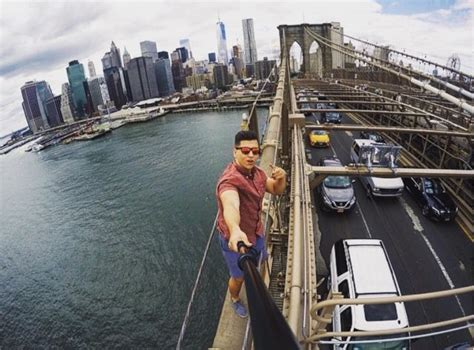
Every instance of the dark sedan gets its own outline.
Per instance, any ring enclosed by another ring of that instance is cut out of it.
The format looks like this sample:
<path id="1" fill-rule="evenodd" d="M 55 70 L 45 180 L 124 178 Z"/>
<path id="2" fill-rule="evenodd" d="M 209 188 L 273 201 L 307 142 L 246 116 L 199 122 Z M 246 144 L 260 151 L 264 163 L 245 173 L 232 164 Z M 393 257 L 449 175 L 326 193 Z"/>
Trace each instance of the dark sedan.
<path id="1" fill-rule="evenodd" d="M 458 208 L 446 191 L 439 180 L 428 178 L 406 178 L 403 180 L 407 190 L 413 197 L 417 203 L 421 206 L 423 215 L 432 218 L 442 221 L 449 221 L 455 218 Z"/>
<path id="2" fill-rule="evenodd" d="M 329 123 L 340 124 L 342 120 L 342 115 L 338 112 L 336 108 L 329 105 L 326 107 L 329 109 L 334 109 L 334 112 L 324 112 L 322 115 L 322 117 L 321 122 L 325 123 Z"/>

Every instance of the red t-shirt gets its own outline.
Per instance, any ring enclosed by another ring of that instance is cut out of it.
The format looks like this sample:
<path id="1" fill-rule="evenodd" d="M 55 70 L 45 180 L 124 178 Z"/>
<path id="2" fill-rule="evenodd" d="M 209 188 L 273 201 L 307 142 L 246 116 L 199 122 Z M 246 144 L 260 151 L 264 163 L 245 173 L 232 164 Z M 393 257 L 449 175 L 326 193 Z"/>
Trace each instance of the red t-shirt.
<path id="1" fill-rule="evenodd" d="M 250 174 L 245 169 L 233 162 L 228 165 L 219 179 L 216 188 L 216 194 L 218 206 L 218 211 L 217 228 L 223 235 L 225 239 L 229 239 L 230 233 L 223 216 L 223 207 L 220 198 L 220 194 L 226 190 L 236 190 L 239 196 L 240 206 L 240 227 L 242 231 L 246 233 L 249 240 L 252 244 L 256 243 L 257 235 L 262 236 L 264 235 L 262 222 L 260 216 L 262 207 L 262 203 L 265 193 L 267 176 L 261 168 L 254 166 Z"/>

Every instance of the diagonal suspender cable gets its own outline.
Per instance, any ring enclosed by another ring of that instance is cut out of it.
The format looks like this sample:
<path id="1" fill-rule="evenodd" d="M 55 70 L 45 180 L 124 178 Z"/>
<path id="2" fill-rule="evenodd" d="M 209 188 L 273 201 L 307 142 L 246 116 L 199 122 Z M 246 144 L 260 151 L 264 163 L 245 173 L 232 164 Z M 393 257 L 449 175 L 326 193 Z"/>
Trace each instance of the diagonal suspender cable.
<path id="1" fill-rule="evenodd" d="M 451 84 L 438 78 L 410 68 L 401 66 L 395 63 L 379 58 L 372 56 L 367 53 L 358 51 L 354 49 L 349 49 L 356 53 L 362 55 L 374 61 L 380 62 L 383 64 L 391 66 L 395 69 L 399 70 L 404 71 L 408 74 L 416 75 L 421 77 L 421 78 L 429 80 L 435 83 L 443 85 L 447 88 L 451 90 L 459 93 L 473 101 L 474 97 L 474 94 L 466 90 L 461 87 Z M 376 47 L 380 46 L 363 41 L 363 42 L 371 45 Z M 332 43 L 340 47 L 342 46 L 338 44 Z M 429 61 L 424 60 L 428 63 Z M 335 32 L 334 30 L 331 31 Z"/>
<path id="2" fill-rule="evenodd" d="M 358 57 L 353 53 L 358 53 L 357 51 L 345 48 L 338 48 L 339 45 L 332 42 L 314 32 L 307 28 L 305 28 L 306 32 L 312 37 L 321 41 L 322 44 L 342 53 L 343 54 L 364 62 L 374 66 L 398 76 L 403 79 L 407 80 L 416 85 L 436 94 L 442 98 L 448 101 L 453 103 L 459 107 L 467 111 L 471 114 L 474 114 L 474 106 L 471 105 L 441 90 L 435 88 L 428 83 L 430 82 L 423 82 L 416 79 L 407 75 L 371 61 L 362 57 Z"/>
<path id="3" fill-rule="evenodd" d="M 388 50 L 397 54 L 405 56 L 409 58 L 417 60 L 438 67 L 442 68 L 444 70 L 448 70 L 452 72 L 466 77 L 470 79 L 474 79 L 474 77 L 473 76 L 461 71 L 443 65 L 438 63 L 433 62 L 423 58 L 408 54 L 406 52 L 402 52 L 394 49 L 389 48 Z M 343 36 L 360 42 L 378 48 L 385 48 L 382 46 L 380 46 L 364 40 L 345 34 L 342 34 Z M 338 32 L 332 29 L 330 29 L 334 32 L 340 35 L 341 33 Z"/>
<path id="4" fill-rule="evenodd" d="M 252 109 L 251 109 L 249 117 L 252 118 L 253 112 L 256 107 L 256 104 L 261 95 L 265 88 L 270 78 L 274 73 L 274 70 L 276 66 L 276 62 L 271 69 L 269 74 L 267 78 L 265 80 L 264 84 L 256 97 L 254 102 L 252 105 Z M 250 118 L 248 122 L 250 123 Z"/>
<path id="5" fill-rule="evenodd" d="M 184 338 L 185 331 L 188 323 L 192 304 L 194 300 L 195 295 L 201 276 L 205 261 L 207 257 L 211 243 L 212 243 L 212 239 L 214 235 L 217 222 L 218 215 L 216 214 L 211 232 L 209 236 L 204 254 L 201 262 L 195 282 L 192 291 L 190 300 L 188 304 L 186 313 L 181 329 L 176 348 L 177 350 L 181 349 L 182 342 Z"/>

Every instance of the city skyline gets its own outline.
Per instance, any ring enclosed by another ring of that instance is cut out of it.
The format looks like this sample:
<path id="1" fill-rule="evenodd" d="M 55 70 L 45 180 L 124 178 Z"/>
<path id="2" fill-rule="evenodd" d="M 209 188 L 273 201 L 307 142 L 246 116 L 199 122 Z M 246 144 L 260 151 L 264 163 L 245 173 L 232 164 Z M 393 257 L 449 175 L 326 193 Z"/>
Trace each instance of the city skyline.
<path id="1" fill-rule="evenodd" d="M 397 10 L 392 2 L 382 1 L 383 5 L 369 0 L 355 3 L 345 3 L 344 11 L 340 10 L 340 2 L 323 3 L 319 2 L 287 4 L 283 3 L 245 3 L 245 7 L 229 3 L 174 4 L 168 3 L 166 8 L 159 4 L 146 3 L 132 6 L 126 3 L 101 3 L 86 7 L 77 3 L 45 3 L 19 4 L 2 2 L 2 22 L 1 33 L 3 48 L 0 62 L 0 136 L 26 125 L 21 103 L 20 87 L 29 80 L 48 81 L 55 96 L 61 93 L 62 84 L 67 82 L 66 67 L 70 61 L 77 60 L 85 66 L 92 61 L 96 67 L 98 75 L 102 75 L 101 59 L 113 40 L 121 51 L 126 47 L 133 58 L 141 55 L 139 42 L 148 40 L 156 42 L 158 51 L 172 51 L 180 46 L 179 41 L 185 38 L 189 39 L 196 60 L 207 59 L 207 53 L 217 51 L 215 24 L 218 20 L 217 13 L 226 27 L 228 51 L 236 44 L 244 44 L 241 19 L 250 18 L 254 19 L 256 45 L 259 59 L 266 57 L 273 59 L 279 48 L 277 24 L 340 22 L 346 34 L 380 44 L 387 44 L 422 57 L 426 56 L 444 65 L 451 54 L 456 53 L 461 57 L 462 71 L 473 72 L 471 49 L 468 44 L 472 41 L 472 1 L 458 1 L 440 4 L 432 4 L 428 7 L 413 9 L 414 13 L 410 15 L 403 14 L 408 5 Z M 43 26 L 39 29 L 35 20 L 37 13 L 44 13 Z M 129 17 L 135 14 L 142 16 L 139 29 Z M 149 10 L 159 8 L 162 21 L 157 21 L 156 14 Z M 113 18 L 120 26 L 105 24 Z M 66 15 L 74 12 L 72 18 Z"/>

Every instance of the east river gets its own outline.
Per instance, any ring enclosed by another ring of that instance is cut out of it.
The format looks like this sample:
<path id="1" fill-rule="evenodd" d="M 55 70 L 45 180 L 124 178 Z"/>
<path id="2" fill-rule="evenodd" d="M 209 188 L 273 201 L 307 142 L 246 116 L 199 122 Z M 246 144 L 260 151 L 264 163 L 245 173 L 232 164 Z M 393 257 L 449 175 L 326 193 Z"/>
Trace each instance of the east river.
<path id="1" fill-rule="evenodd" d="M 54 146 L 38 153 L 25 153 L 20 148 L 0 158 L 0 348 L 100 348 L 142 348 L 171 349 L 175 347 L 192 288 L 216 212 L 214 192 L 216 179 L 232 156 L 233 136 L 240 126 L 242 111 L 171 114 L 148 123 L 127 125 L 98 140 Z M 227 273 L 216 241 L 214 239 L 192 310 L 183 348 L 200 349 L 211 346 L 226 289 Z M 266 119 L 267 109 L 258 109 L 260 127 Z"/>

